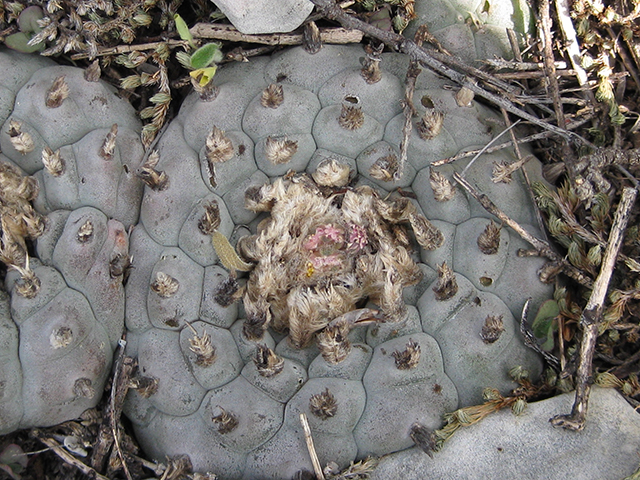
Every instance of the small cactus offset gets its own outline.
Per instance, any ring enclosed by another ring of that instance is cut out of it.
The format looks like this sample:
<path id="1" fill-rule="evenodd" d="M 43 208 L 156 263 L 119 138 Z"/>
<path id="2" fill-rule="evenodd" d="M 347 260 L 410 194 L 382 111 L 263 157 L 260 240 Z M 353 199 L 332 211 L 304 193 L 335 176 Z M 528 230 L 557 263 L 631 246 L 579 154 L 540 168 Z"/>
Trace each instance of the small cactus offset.
<path id="1" fill-rule="evenodd" d="M 147 455 L 157 460 L 188 454 L 195 471 L 211 471 L 223 478 L 291 478 L 302 469 L 312 470 L 299 420 L 307 417 L 320 462 L 343 468 L 356 461 L 419 446 L 430 453 L 445 414 L 480 402 L 486 386 L 504 394 L 516 386 L 508 371 L 522 365 L 534 379 L 541 372 L 541 360 L 520 341 L 516 320 L 527 297 L 539 306 L 551 293 L 535 275 L 543 260 L 515 255 L 525 243 L 505 226 L 497 223 L 452 180 L 461 171 L 513 219 L 535 231 L 535 215 L 519 171 L 510 172 L 508 182 L 494 182 L 492 167 L 516 162 L 512 152 L 486 155 L 475 161 L 432 167 L 431 162 L 487 142 L 502 128 L 499 117 L 473 100 L 463 102 L 435 76 L 425 71 L 417 78 L 406 161 L 402 160 L 404 79 L 410 60 L 397 54 L 377 53 L 373 61 L 361 46 L 325 46 L 312 56 L 301 47 L 221 68 L 214 78 L 216 96 L 191 94 L 152 150 L 145 155 L 140 142 L 140 125 L 129 108 L 101 83 L 87 81 L 80 70 L 24 60 L 0 51 L 0 60 L 21 65 L 8 106 L 2 106 L 0 193 L 10 215 L 2 214 L 2 260 L 12 267 L 5 282 L 10 295 L 0 297 L 0 320 L 10 334 L 0 346 L 0 378 L 7 386 L 0 400 L 0 432 L 72 419 L 98 401 L 126 317 L 127 354 L 138 359 L 138 370 L 124 408 Z M 523 165 L 534 180 L 541 180 L 540 165 L 534 158 Z M 41 394 L 46 378 L 61 378 L 56 388 Z M 35 241 L 38 258 L 28 257 L 28 244 Z"/>
<path id="2" fill-rule="evenodd" d="M 86 80 L 82 70 L 58 65 L 43 59 L 0 50 L 0 80 L 3 90 L 0 109 L 0 185 L 2 232 L 0 255 L 8 270 L 5 280 L 6 295 L 0 297 L 1 323 L 5 334 L 0 345 L 0 435 L 18 428 L 53 425 L 75 418 L 99 402 L 110 371 L 112 355 L 123 332 L 125 304 L 123 281 L 129 266 L 128 236 L 126 228 L 137 223 L 142 186 L 135 175 L 144 153 L 139 139 L 140 125 L 131 106 L 115 95 L 114 90 L 105 83 Z M 35 242 L 37 258 L 30 258 L 30 242 Z"/>

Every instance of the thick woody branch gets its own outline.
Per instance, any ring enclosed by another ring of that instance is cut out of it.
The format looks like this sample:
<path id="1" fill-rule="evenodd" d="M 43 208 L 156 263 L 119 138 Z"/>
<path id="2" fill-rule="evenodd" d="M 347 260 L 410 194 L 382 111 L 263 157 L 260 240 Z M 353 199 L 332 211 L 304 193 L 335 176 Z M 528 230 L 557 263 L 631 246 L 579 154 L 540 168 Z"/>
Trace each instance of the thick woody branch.
<path id="1" fill-rule="evenodd" d="M 585 425 L 588 403 L 592 380 L 592 363 L 599 327 L 602 320 L 603 307 L 610 280 L 623 239 L 628 220 L 638 191 L 628 187 L 623 190 L 621 199 L 615 214 L 608 243 L 605 251 L 600 272 L 594 283 L 589 300 L 581 315 L 581 324 L 583 328 L 583 333 L 577 375 L 576 395 L 571 414 L 567 415 L 557 415 L 550 420 L 553 425 L 572 430 L 582 430 Z"/>

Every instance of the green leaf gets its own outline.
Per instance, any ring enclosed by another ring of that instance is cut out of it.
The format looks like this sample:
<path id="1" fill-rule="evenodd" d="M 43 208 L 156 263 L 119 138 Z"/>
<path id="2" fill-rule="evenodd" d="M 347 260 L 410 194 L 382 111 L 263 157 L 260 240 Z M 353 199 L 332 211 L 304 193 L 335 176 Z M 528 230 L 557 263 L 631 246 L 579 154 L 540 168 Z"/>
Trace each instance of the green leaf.
<path id="1" fill-rule="evenodd" d="M 20 479 L 19 473 L 23 471 L 27 467 L 28 459 L 27 455 L 24 452 L 21 447 L 15 444 L 9 444 L 0 453 L 0 471 L 4 471 L 12 478 L 16 480 Z"/>
<path id="2" fill-rule="evenodd" d="M 203 69 L 214 63 L 220 62 L 222 60 L 223 56 L 219 45 L 215 43 L 210 43 L 201 47 L 192 54 L 191 59 L 191 64 L 194 69 Z"/>
<path id="3" fill-rule="evenodd" d="M 6 36 L 4 41 L 6 46 L 14 50 L 24 53 L 33 53 L 44 49 L 46 45 L 42 42 L 34 45 L 29 45 L 29 42 L 32 36 L 26 33 L 22 32 L 19 32 Z"/>
<path id="4" fill-rule="evenodd" d="M 183 41 L 187 41 L 192 48 L 195 48 L 195 45 L 193 41 L 193 36 L 192 36 L 186 23 L 179 14 L 175 14 L 174 19 L 178 33 L 180 37 Z"/>
<path id="5" fill-rule="evenodd" d="M 535 318 L 532 324 L 532 329 L 535 336 L 539 338 L 547 338 L 541 348 L 547 351 L 551 350 L 554 345 L 554 332 L 557 328 L 557 325 L 555 321 L 556 317 L 560 314 L 560 310 L 558 304 L 555 300 L 547 300 L 541 305 Z"/>
<path id="6" fill-rule="evenodd" d="M 560 312 L 558 304 L 555 300 L 547 300 L 541 305 L 535 318 L 532 324 L 533 334 L 540 338 L 546 336 L 549 329 L 549 324 L 558 316 Z"/>

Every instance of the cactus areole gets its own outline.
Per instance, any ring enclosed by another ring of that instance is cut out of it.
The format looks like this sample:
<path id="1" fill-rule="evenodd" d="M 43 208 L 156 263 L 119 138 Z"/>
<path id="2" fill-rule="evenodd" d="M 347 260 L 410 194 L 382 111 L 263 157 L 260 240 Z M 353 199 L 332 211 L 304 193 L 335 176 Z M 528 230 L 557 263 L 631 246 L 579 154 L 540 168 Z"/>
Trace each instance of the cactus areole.
<path id="1" fill-rule="evenodd" d="M 189 95 L 152 152 L 143 153 L 135 114 L 102 83 L 86 80 L 80 71 L 0 51 L 0 62 L 11 64 L 15 73 L 1 110 L 2 261 L 12 266 L 5 282 L 10 295 L 0 299 L 0 320 L 8 333 L 0 344 L 0 431 L 55 423 L 79 416 L 99 400 L 113 352 L 124 326 L 127 334 L 126 354 L 136 358 L 139 366 L 124 408 L 146 453 L 156 459 L 188 454 L 196 471 L 211 471 L 223 478 L 290 478 L 302 469 L 312 471 L 299 415 L 306 414 L 321 464 L 335 462 L 342 468 L 358 458 L 388 454 L 411 447 L 418 433 L 440 428 L 445 411 L 480 402 L 485 386 L 506 392 L 515 386 L 506 372 L 519 365 L 535 377 L 542 363 L 519 339 L 516 319 L 527 296 L 539 305 L 551 292 L 535 276 L 542 260 L 515 255 L 525 242 L 497 222 L 452 182 L 452 174 L 467 167 L 467 159 L 433 169 L 431 162 L 488 142 L 503 126 L 499 117 L 471 99 L 461 103 L 437 76 L 422 71 L 417 80 L 405 160 L 402 156 L 405 57 L 384 53 L 373 65 L 360 46 L 325 46 L 313 56 L 299 47 L 219 69 L 215 90 Z M 496 165 L 503 171 L 516 160 L 510 150 L 479 157 L 464 174 L 516 221 L 536 231 L 534 212 L 518 171 L 499 179 L 491 176 Z M 541 178 L 539 162 L 530 160 L 524 167 L 534 179 Z M 38 258 L 28 257 L 25 239 L 36 240 Z"/>

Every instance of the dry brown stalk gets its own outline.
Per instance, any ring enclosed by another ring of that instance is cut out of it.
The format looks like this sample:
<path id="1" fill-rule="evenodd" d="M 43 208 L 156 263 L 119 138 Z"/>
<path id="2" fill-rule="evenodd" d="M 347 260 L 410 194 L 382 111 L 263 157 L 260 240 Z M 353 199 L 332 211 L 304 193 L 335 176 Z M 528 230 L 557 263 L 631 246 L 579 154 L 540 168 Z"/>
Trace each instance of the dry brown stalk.
<path id="1" fill-rule="evenodd" d="M 113 383 L 111 389 L 110 399 L 98 435 L 96 444 L 94 445 L 91 463 L 92 467 L 99 471 L 103 470 L 106 458 L 112 446 L 115 446 L 116 451 L 125 472 L 127 479 L 131 480 L 131 476 L 121 449 L 119 440 L 120 436 L 120 418 L 124 401 L 128 390 L 131 377 L 135 367 L 135 360 L 129 357 L 124 354 L 124 340 L 122 340 L 118 348 L 114 362 L 114 368 Z"/>
<path id="2" fill-rule="evenodd" d="M 583 429 L 585 425 L 592 377 L 592 362 L 600 323 L 603 319 L 602 315 L 604 303 L 618 253 L 622 244 L 624 234 L 637 194 L 637 190 L 626 186 L 623 191 L 621 199 L 615 214 L 613 223 L 604 255 L 600 272 L 593 285 L 592 291 L 587 304 L 582 313 L 580 322 L 583 327 L 583 334 L 580 348 L 575 399 L 571 414 L 554 416 L 551 420 L 551 424 L 567 429 L 579 431 Z"/>
<path id="3" fill-rule="evenodd" d="M 318 457 L 315 449 L 314 444 L 309 425 L 308 420 L 305 413 L 300 413 L 300 421 L 304 430 L 305 440 L 311 459 L 313 466 L 315 474 L 317 480 L 326 480 Z"/>
<path id="4" fill-rule="evenodd" d="M 301 45 L 303 42 L 303 33 L 280 33 L 264 35 L 246 34 L 241 33 L 231 25 L 223 25 L 204 23 L 198 23 L 191 28 L 190 31 L 194 38 L 201 38 L 221 40 L 236 42 L 256 43 L 270 45 Z M 363 34 L 361 31 L 353 29 L 337 28 L 319 28 L 320 39 L 322 43 L 343 44 L 358 43 L 362 40 Z"/>
<path id="5" fill-rule="evenodd" d="M 562 266 L 564 272 L 579 283 L 588 288 L 592 288 L 592 283 L 591 279 L 578 269 L 569 263 L 562 257 L 555 252 L 548 243 L 536 237 L 528 232 L 514 220 L 509 217 L 490 200 L 487 195 L 479 192 L 465 179 L 456 172 L 452 177 L 490 213 L 498 218 L 504 223 L 510 227 L 544 256 Z"/>
<path id="6" fill-rule="evenodd" d="M 48 447 L 66 463 L 76 468 L 86 475 L 90 478 L 98 480 L 110 480 L 109 478 L 100 474 L 94 469 L 77 459 L 60 444 L 55 439 L 44 436 L 39 430 L 35 429 L 31 433 L 41 442 Z"/>
<path id="7" fill-rule="evenodd" d="M 546 77 L 549 87 L 549 93 L 553 100 L 554 108 L 556 116 L 556 121 L 559 126 L 564 128 L 566 124 L 559 92 L 559 85 L 557 80 L 554 55 L 553 50 L 553 36 L 551 30 L 550 5 L 548 1 L 539 1 L 539 20 L 540 24 L 539 32 L 543 47 L 543 55 Z"/>
<path id="8" fill-rule="evenodd" d="M 559 26 L 565 41 L 565 47 L 568 56 L 573 67 L 573 71 L 578 81 L 579 85 L 586 85 L 588 78 L 586 72 L 582 67 L 580 60 L 581 56 L 580 51 L 580 47 L 570 14 L 570 9 L 569 0 L 555 0 L 555 5 L 559 22 Z"/>
<path id="9" fill-rule="evenodd" d="M 489 101 L 515 115 L 567 139 L 573 138 L 582 144 L 592 146 L 590 142 L 578 135 L 565 129 L 547 122 L 523 110 L 506 98 L 515 92 L 514 87 L 500 81 L 491 75 L 469 66 L 454 57 L 441 54 L 437 52 L 428 52 L 413 41 L 393 32 L 385 31 L 358 19 L 346 13 L 332 0 L 311 0 L 327 18 L 338 21 L 346 28 L 360 30 L 366 34 L 385 43 L 393 50 L 407 54 L 410 58 L 417 61 L 438 73 L 467 88 L 477 95 Z M 492 93 L 478 84 L 477 80 L 482 81 L 493 88 L 500 90 L 500 94 Z"/>

